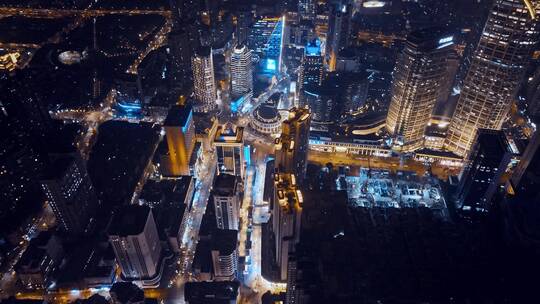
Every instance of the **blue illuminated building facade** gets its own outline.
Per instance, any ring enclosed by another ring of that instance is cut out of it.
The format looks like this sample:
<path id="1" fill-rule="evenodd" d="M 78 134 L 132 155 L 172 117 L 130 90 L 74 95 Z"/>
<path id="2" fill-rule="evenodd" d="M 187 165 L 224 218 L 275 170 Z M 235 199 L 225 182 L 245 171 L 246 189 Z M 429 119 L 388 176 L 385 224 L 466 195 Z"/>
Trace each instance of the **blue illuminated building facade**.
<path id="1" fill-rule="evenodd" d="M 253 50 L 256 57 L 258 57 L 260 70 L 261 69 L 264 74 L 276 75 L 281 73 L 282 63 L 283 38 L 285 27 L 285 17 L 278 18 L 263 18 L 255 23 L 248 38 L 248 47 Z"/>
<path id="2" fill-rule="evenodd" d="M 137 119 L 141 118 L 142 114 L 142 89 L 140 83 L 136 77 L 128 76 L 126 75 L 117 80 L 116 87 L 116 99 L 115 116 L 120 117 L 131 119 Z"/>
<path id="3" fill-rule="evenodd" d="M 142 106 L 139 99 L 131 100 L 127 99 L 123 99 L 118 101 L 116 109 L 117 110 L 116 115 L 116 116 L 120 117 L 131 118 L 139 118 L 142 114 Z"/>
<path id="4" fill-rule="evenodd" d="M 316 39 L 306 45 L 304 54 L 302 59 L 302 63 L 299 78 L 299 89 L 312 85 L 320 85 L 322 81 L 323 75 L 323 58 L 321 50 L 321 43 L 319 39 Z"/>

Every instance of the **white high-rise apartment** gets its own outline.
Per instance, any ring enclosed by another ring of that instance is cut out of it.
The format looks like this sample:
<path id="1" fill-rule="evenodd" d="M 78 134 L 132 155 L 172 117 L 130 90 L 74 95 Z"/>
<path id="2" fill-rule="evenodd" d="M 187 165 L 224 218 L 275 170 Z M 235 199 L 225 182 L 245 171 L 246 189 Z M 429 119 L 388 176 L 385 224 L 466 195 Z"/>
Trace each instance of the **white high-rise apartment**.
<path id="1" fill-rule="evenodd" d="M 192 58 L 192 64 L 195 98 L 198 103 L 195 108 L 199 112 L 207 112 L 216 108 L 217 104 L 216 103 L 217 96 L 212 55 L 212 51 L 210 47 L 200 47 Z"/>
<path id="2" fill-rule="evenodd" d="M 253 90 L 252 62 L 252 52 L 244 45 L 239 45 L 234 48 L 231 57 L 230 71 L 231 81 L 231 95 L 235 98 L 241 97 L 249 92 Z"/>

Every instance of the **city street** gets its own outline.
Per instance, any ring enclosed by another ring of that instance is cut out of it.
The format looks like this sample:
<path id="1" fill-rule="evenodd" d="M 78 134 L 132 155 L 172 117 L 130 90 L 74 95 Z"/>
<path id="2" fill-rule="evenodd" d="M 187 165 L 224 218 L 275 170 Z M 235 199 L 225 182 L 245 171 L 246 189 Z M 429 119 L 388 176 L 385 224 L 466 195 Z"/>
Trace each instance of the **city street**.
<path id="1" fill-rule="evenodd" d="M 414 171 L 420 176 L 424 175 L 429 169 L 424 163 L 416 161 L 412 159 L 402 160 L 396 157 L 389 158 L 369 157 L 362 157 L 341 153 L 329 153 L 310 150 L 308 154 L 308 158 L 309 162 L 315 163 L 323 166 L 330 162 L 335 166 L 350 166 L 368 168 L 385 169 L 394 172 L 399 170 L 406 171 Z M 435 165 L 431 167 L 431 173 L 435 176 L 443 180 L 446 180 L 450 174 L 458 174 L 460 170 L 459 168 L 439 167 Z"/>
<path id="2" fill-rule="evenodd" d="M 272 144 L 261 140 L 252 141 L 252 163 L 248 166 L 244 194 L 244 201 L 240 215 L 242 224 L 241 230 L 241 239 L 245 238 L 242 235 L 247 232 L 248 228 L 251 230 L 251 237 L 252 247 L 250 251 L 248 271 L 244 276 L 244 285 L 248 287 L 251 292 L 245 292 L 241 294 L 241 303 L 258 303 L 265 292 L 269 291 L 276 293 L 285 291 L 287 285 L 279 283 L 278 284 L 269 282 L 262 277 L 261 270 L 261 262 L 262 230 L 260 224 L 262 218 L 269 219 L 269 215 L 262 205 L 265 184 L 264 183 L 266 167 L 266 163 L 269 153 L 271 153 Z M 248 208 L 253 206 L 253 218 L 249 219 Z"/>
<path id="3" fill-rule="evenodd" d="M 180 247 L 181 254 L 177 262 L 178 266 L 178 270 L 177 277 L 168 286 L 172 288 L 167 294 L 165 301 L 167 303 L 177 303 L 183 300 L 183 286 L 185 282 L 193 280 L 193 276 L 191 269 L 197 244 L 199 231 L 203 216 L 206 210 L 210 192 L 216 171 L 216 159 L 213 151 L 205 151 L 203 167 L 202 172 L 205 172 L 200 179 L 196 180 L 195 189 L 191 211 L 187 215 L 185 222 L 183 234 Z"/>

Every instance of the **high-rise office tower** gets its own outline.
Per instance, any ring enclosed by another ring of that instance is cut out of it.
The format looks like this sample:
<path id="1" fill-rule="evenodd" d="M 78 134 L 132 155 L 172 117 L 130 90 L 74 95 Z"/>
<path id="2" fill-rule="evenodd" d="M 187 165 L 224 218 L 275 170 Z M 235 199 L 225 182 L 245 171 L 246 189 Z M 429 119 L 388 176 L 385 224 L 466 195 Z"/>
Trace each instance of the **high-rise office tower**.
<path id="1" fill-rule="evenodd" d="M 370 74 L 366 72 L 330 72 L 324 82 L 328 86 L 335 88 L 338 98 L 337 116 L 346 117 L 346 116 L 358 111 L 366 102 L 369 88 L 369 78 Z"/>
<path id="2" fill-rule="evenodd" d="M 287 29 L 288 34 L 288 38 L 286 44 L 289 45 L 294 45 L 300 47 L 307 45 L 311 41 L 315 40 L 314 21 L 310 20 L 303 19 L 298 22 L 291 22 L 288 24 L 289 26 Z"/>
<path id="3" fill-rule="evenodd" d="M 515 237 L 518 241 L 527 245 L 534 244 L 536 247 L 540 239 L 540 190 L 540 157 L 540 133 L 536 132 L 523 154 L 519 163 L 507 185 L 505 204 L 508 214 L 508 223 Z"/>
<path id="4" fill-rule="evenodd" d="M 456 195 L 458 207 L 465 213 L 484 213 L 488 211 L 491 203 L 492 198 L 501 182 L 501 177 L 505 172 L 512 158 L 512 154 L 505 136 L 504 132 L 500 131 L 485 129 L 479 129 L 477 133 L 476 143 L 469 155 L 468 164 L 463 171 Z"/>
<path id="5" fill-rule="evenodd" d="M 200 47 L 192 58 L 192 64 L 194 87 L 195 98 L 197 102 L 196 108 L 198 112 L 207 112 L 216 108 L 216 102 L 217 96 L 212 55 L 212 51 L 210 47 Z"/>
<path id="6" fill-rule="evenodd" d="M 449 55 L 446 61 L 447 64 L 446 69 L 446 73 L 445 78 L 441 87 L 440 86 L 438 101 L 438 105 L 442 104 L 447 105 L 447 102 L 450 96 L 453 91 L 453 87 L 455 83 L 460 64 L 460 60 L 459 56 L 455 50 L 452 50 Z M 451 116 L 452 112 L 451 110 L 453 107 L 447 108 L 449 107 L 445 107 L 442 113 L 445 117 Z"/>
<path id="7" fill-rule="evenodd" d="M 337 56 L 336 61 L 335 71 L 342 72 L 357 72 L 360 67 L 360 63 L 355 51 L 351 48 L 345 48 L 340 51 Z"/>
<path id="8" fill-rule="evenodd" d="M 539 39 L 538 16 L 540 9 L 536 1 L 510 0 L 495 0 L 476 49 L 463 84 L 460 97 L 450 126 L 445 144 L 446 149 L 464 157 L 472 146 L 478 128 L 500 129 L 507 115 L 521 81 L 533 48 L 537 44 Z"/>
<path id="9" fill-rule="evenodd" d="M 318 127 L 325 128 L 335 122 L 339 115 L 339 92 L 336 87 L 331 86 L 327 81 L 323 81 L 322 85 L 309 85 L 303 88 L 300 100 L 300 105 L 305 106 L 309 106 L 312 114 L 312 121 L 313 127 Z"/>
<path id="10" fill-rule="evenodd" d="M 295 174 L 297 181 L 301 184 L 305 177 L 307 165 L 307 158 L 309 138 L 309 134 L 311 119 L 311 114 L 308 108 L 293 108 L 289 113 L 289 118 L 282 123 L 282 132 L 279 138 L 275 139 L 275 169 L 279 172 Z"/>
<path id="11" fill-rule="evenodd" d="M 195 26 L 187 24 L 183 27 L 185 28 L 177 29 L 169 33 L 168 42 L 167 55 L 169 60 L 169 64 L 167 68 L 168 79 L 173 87 L 178 87 L 182 88 L 182 91 L 190 91 L 192 82 L 191 59 L 193 54 L 198 44 L 197 32 Z"/>
<path id="12" fill-rule="evenodd" d="M 314 20 L 316 16 L 316 1 L 314 0 L 299 0 L 298 3 L 298 13 L 301 19 L 310 20 Z"/>
<path id="13" fill-rule="evenodd" d="M 298 90 L 302 93 L 302 88 L 309 85 L 320 85 L 323 77 L 323 58 L 321 50 L 321 43 L 319 39 L 315 39 L 307 44 L 305 47 L 304 56 L 303 54 L 299 76 L 298 86 Z"/>
<path id="14" fill-rule="evenodd" d="M 220 174 L 215 178 L 211 193 L 212 198 L 215 210 L 215 214 L 217 226 L 220 229 L 239 230 L 239 220 L 240 204 L 237 178 L 235 175 L 225 174 Z"/>
<path id="15" fill-rule="evenodd" d="M 84 233 L 89 223 L 91 218 L 95 213 L 99 205 L 95 191 L 86 169 L 85 162 L 79 154 L 75 153 L 56 157 L 47 170 L 41 184 L 49 203 L 62 230 L 71 235 L 78 235 Z"/>
<path id="16" fill-rule="evenodd" d="M 192 80 L 191 59 L 196 49 L 200 45 L 200 40 L 198 28 L 199 18 L 199 1 L 193 0 L 169 0 L 173 19 L 173 27 L 170 33 L 169 32 L 167 53 L 169 60 L 167 70 L 167 77 L 172 88 L 180 88 L 183 94 L 189 94 L 192 88 Z"/>
<path id="17" fill-rule="evenodd" d="M 410 152 L 422 147 L 425 129 L 431 116 L 434 107 L 440 94 L 439 88 L 444 85 L 443 83 L 446 78 L 447 70 L 446 64 L 453 45 L 453 35 L 443 28 L 427 28 L 410 33 L 407 38 L 406 44 L 396 64 L 392 86 L 392 97 L 387 118 L 387 129 L 394 137 L 396 147 L 405 152 Z"/>
<path id="18" fill-rule="evenodd" d="M 540 121 L 540 68 L 537 68 L 532 76 L 528 81 L 526 85 L 526 93 L 527 113 L 530 118 L 538 124 Z"/>
<path id="19" fill-rule="evenodd" d="M 175 105 L 171 108 L 163 124 L 165 129 L 169 154 L 169 162 L 167 171 L 171 175 L 189 175 L 189 160 L 195 144 L 195 128 L 193 118 L 192 108 L 190 104 L 182 106 Z"/>
<path id="20" fill-rule="evenodd" d="M 218 126 L 213 142 L 217 157 L 217 169 L 219 174 L 231 174 L 240 177 L 243 181 L 244 175 L 244 154 L 243 127 L 238 127 L 230 123 L 224 125 Z"/>
<path id="21" fill-rule="evenodd" d="M 148 206 L 134 205 L 130 205 L 122 207 L 115 212 L 108 226 L 108 236 L 124 278 L 129 280 L 152 279 L 159 275 L 159 263 L 162 250 L 156 225 L 152 211 Z"/>
<path id="22" fill-rule="evenodd" d="M 248 48 L 254 52 L 260 59 L 259 64 L 264 73 L 270 75 L 275 75 L 281 73 L 283 58 L 284 36 L 286 24 L 285 16 L 278 18 L 263 18 L 254 23 L 248 35 Z"/>
<path id="23" fill-rule="evenodd" d="M 202 8 L 201 6 L 202 2 L 195 0 L 169 0 L 169 2 L 176 26 L 177 25 L 189 23 L 195 23 L 200 12 Z"/>
<path id="24" fill-rule="evenodd" d="M 261 58 L 265 56 L 265 51 L 268 46 L 267 44 L 273 34 L 278 26 L 280 19 L 276 18 L 263 18 L 256 21 L 250 29 L 248 34 L 247 41 L 247 45 L 250 50 L 253 50 L 254 53 Z"/>
<path id="25" fill-rule="evenodd" d="M 247 44 L 247 41 L 249 30 L 253 22 L 253 15 L 249 8 L 247 7 L 240 9 L 237 13 L 236 17 L 237 21 L 236 26 L 236 36 L 238 45 L 242 45 Z"/>
<path id="26" fill-rule="evenodd" d="M 227 303 L 232 304 L 240 302 L 240 292 L 239 290 L 240 284 L 237 280 L 232 281 L 206 282 L 186 282 L 184 290 L 184 296 L 186 303 L 195 304 L 208 304 Z"/>
<path id="27" fill-rule="evenodd" d="M 242 96 L 253 90 L 253 86 L 252 63 L 252 56 L 251 51 L 244 45 L 237 45 L 233 50 L 231 56 L 230 72 L 231 82 L 231 93 L 233 98 L 237 98 Z"/>
<path id="28" fill-rule="evenodd" d="M 234 32 L 234 28 L 233 15 L 229 12 L 225 11 L 221 11 L 221 13 L 215 17 L 210 18 L 216 18 L 215 21 L 212 21 L 209 28 L 211 37 L 211 45 L 216 49 L 224 47 L 228 43 L 232 40 Z"/>
<path id="29" fill-rule="evenodd" d="M 289 253 L 294 250 L 294 246 L 299 239 L 303 199 L 302 194 L 297 187 L 295 175 L 290 173 L 276 173 L 274 177 L 274 193 L 272 215 L 272 224 L 275 240 L 276 261 L 279 271 L 279 276 L 280 280 L 286 280 L 289 257 Z"/>
<path id="30" fill-rule="evenodd" d="M 351 25 L 352 7 L 349 5 L 336 4 L 331 7 L 329 14 L 328 35 L 326 45 L 326 55 L 328 62 L 329 70 L 331 71 L 335 70 L 337 57 L 339 51 L 348 46 L 351 29 Z"/>
<path id="31" fill-rule="evenodd" d="M 212 261 L 215 279 L 217 281 L 230 281 L 234 280 L 238 273 L 238 252 L 237 248 L 238 238 L 238 230 L 224 230 L 218 229 L 212 233 L 211 250 Z"/>

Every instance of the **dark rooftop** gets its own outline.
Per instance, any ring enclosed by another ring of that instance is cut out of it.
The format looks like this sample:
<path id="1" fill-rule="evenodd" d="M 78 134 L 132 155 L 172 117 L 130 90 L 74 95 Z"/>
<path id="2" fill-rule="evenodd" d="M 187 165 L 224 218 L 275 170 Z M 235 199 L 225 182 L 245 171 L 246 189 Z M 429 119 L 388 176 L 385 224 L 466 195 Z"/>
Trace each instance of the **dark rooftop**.
<path id="1" fill-rule="evenodd" d="M 196 134 L 205 134 L 205 135 L 209 133 L 214 123 L 215 118 L 207 113 L 194 113 L 193 117 L 194 117 L 195 126 Z"/>
<path id="2" fill-rule="evenodd" d="M 144 294 L 143 290 L 136 285 L 130 282 L 117 282 L 112 285 L 110 291 L 110 295 L 114 298 L 116 303 L 138 303 L 144 300 Z"/>
<path id="3" fill-rule="evenodd" d="M 22 273 L 27 271 L 34 272 L 40 272 L 40 266 L 43 260 L 47 255 L 46 250 L 37 246 L 30 245 L 24 252 L 19 260 L 15 266 L 15 270 Z"/>
<path id="4" fill-rule="evenodd" d="M 446 43 L 450 43 L 453 41 L 449 37 L 453 37 L 453 32 L 443 27 L 431 27 L 413 31 L 407 37 L 407 41 L 413 44 L 417 45 L 417 47 L 429 49 L 430 48 L 438 48 L 442 45 L 445 45 Z M 444 42 L 440 43 L 441 39 L 445 39 L 449 38 L 449 41 Z"/>
<path id="5" fill-rule="evenodd" d="M 145 123 L 136 124 L 120 121 L 109 121 L 104 123 L 99 127 L 98 138 L 92 149 L 87 167 L 90 176 L 100 199 L 106 202 L 113 207 L 126 203 L 132 198 L 133 192 L 153 152 L 159 138 L 157 129 L 153 128 L 151 124 Z"/>
<path id="6" fill-rule="evenodd" d="M 212 195 L 225 196 L 232 196 L 236 194 L 236 190 L 237 178 L 235 175 L 227 174 L 221 174 L 215 177 L 212 193 L 214 194 Z"/>
<path id="7" fill-rule="evenodd" d="M 190 176 L 180 176 L 174 179 L 157 181 L 153 180 L 148 180 L 145 184 L 140 194 L 139 199 L 148 203 L 155 203 L 167 206 L 176 206 L 183 205 L 193 178 Z"/>
<path id="8" fill-rule="evenodd" d="M 186 283 L 184 292 L 186 301 L 192 304 L 227 304 L 231 302 L 231 300 L 236 300 L 238 295 L 239 286 L 239 282 L 235 281 L 230 282 L 190 282 Z"/>
<path id="9" fill-rule="evenodd" d="M 256 115 L 266 120 L 278 120 L 279 118 L 279 113 L 275 107 L 269 104 L 262 104 L 254 111 L 256 111 Z"/>
<path id="10" fill-rule="evenodd" d="M 185 126 L 192 110 L 191 104 L 190 106 L 189 104 L 184 106 L 176 105 L 172 106 L 169 111 L 167 116 L 163 124 L 165 126 Z"/>
<path id="11" fill-rule="evenodd" d="M 202 46 L 197 49 L 197 55 L 200 56 L 205 57 L 209 57 L 211 54 L 211 48 L 207 46 Z"/>
<path id="12" fill-rule="evenodd" d="M 212 233 L 211 244 L 211 249 L 219 251 L 221 255 L 229 255 L 233 253 L 236 249 L 238 240 L 238 231 L 236 230 L 217 229 Z"/>
<path id="13" fill-rule="evenodd" d="M 74 156 L 68 155 L 55 159 L 52 163 L 48 165 L 45 171 L 43 178 L 45 180 L 55 180 L 60 179 L 64 176 L 66 171 L 71 167 L 75 160 Z"/>
<path id="14" fill-rule="evenodd" d="M 182 221 L 185 210 L 188 207 L 184 205 L 180 205 L 176 207 L 160 207 L 153 209 L 156 214 L 156 221 L 158 228 L 161 241 L 162 240 L 167 240 L 168 237 L 177 237 Z"/>
<path id="15" fill-rule="evenodd" d="M 112 218 L 108 228 L 108 235 L 123 236 L 133 235 L 137 235 L 143 232 L 145 226 L 151 210 L 148 206 L 132 205 L 128 205 L 120 208 L 116 210 Z"/>
<path id="16" fill-rule="evenodd" d="M 491 155 L 495 157 L 499 157 L 505 153 L 509 151 L 509 145 L 504 133 L 504 132 L 499 130 L 479 129 L 477 133 L 477 145 L 483 149 L 484 153 L 488 155 L 485 156 Z"/>

